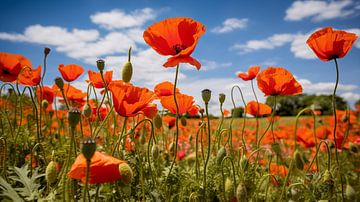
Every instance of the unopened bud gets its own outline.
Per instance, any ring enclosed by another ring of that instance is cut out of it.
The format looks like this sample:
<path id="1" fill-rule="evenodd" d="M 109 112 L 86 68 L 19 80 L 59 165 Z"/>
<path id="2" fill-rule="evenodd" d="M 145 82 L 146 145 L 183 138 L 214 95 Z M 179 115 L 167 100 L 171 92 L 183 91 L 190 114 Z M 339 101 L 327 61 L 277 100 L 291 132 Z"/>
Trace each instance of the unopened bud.
<path id="1" fill-rule="evenodd" d="M 348 185 L 347 183 L 345 192 L 346 198 L 350 201 L 355 201 L 356 196 L 356 192 L 353 187 L 349 184 Z"/>
<path id="2" fill-rule="evenodd" d="M 47 109 L 49 105 L 49 102 L 45 99 L 43 100 L 42 100 L 41 104 L 43 109 Z"/>
<path id="3" fill-rule="evenodd" d="M 127 184 L 131 183 L 133 176 L 133 172 L 130 166 L 126 163 L 121 163 L 123 164 L 119 164 L 119 171 L 121 176 L 121 180 L 125 185 L 129 185 Z"/>
<path id="4" fill-rule="evenodd" d="M 218 163 L 216 164 L 220 166 L 222 162 L 222 161 L 225 157 L 227 155 L 226 150 L 224 147 L 221 147 L 217 154 L 216 161 Z"/>
<path id="5" fill-rule="evenodd" d="M 238 200 L 239 201 L 247 201 L 247 191 L 246 187 L 244 183 L 240 182 L 236 190 L 236 197 Z"/>
<path id="6" fill-rule="evenodd" d="M 44 51 L 45 56 L 46 56 L 50 53 L 51 49 L 47 47 L 46 48 L 45 46 Z"/>
<path id="7" fill-rule="evenodd" d="M 185 126 L 187 125 L 187 121 L 185 117 L 183 115 L 181 118 L 181 123 L 184 127 Z"/>
<path id="8" fill-rule="evenodd" d="M 226 199 L 231 199 L 234 195 L 234 185 L 231 179 L 228 177 L 227 179 L 226 177 L 225 184 L 225 191 Z"/>
<path id="9" fill-rule="evenodd" d="M 294 153 L 294 157 L 293 157 L 294 159 L 296 168 L 300 169 L 298 170 L 303 170 L 304 166 L 304 161 L 302 157 L 302 156 L 298 150 L 297 149 Z"/>
<path id="10" fill-rule="evenodd" d="M 83 113 L 86 118 L 89 118 L 91 116 L 92 112 L 92 111 L 91 107 L 89 103 L 85 104 L 85 105 L 83 109 Z"/>
<path id="11" fill-rule="evenodd" d="M 83 142 L 82 147 L 82 153 L 88 162 L 89 161 L 90 161 L 96 150 L 96 144 L 95 140 L 89 137 L 85 137 L 87 138 L 84 138 L 82 144 Z"/>
<path id="12" fill-rule="evenodd" d="M 219 101 L 221 104 L 224 103 L 226 97 L 224 93 L 220 93 L 219 96 Z"/>
<path id="13" fill-rule="evenodd" d="M 49 161 L 51 162 L 47 165 L 45 173 L 45 178 L 46 180 L 50 185 L 56 182 L 57 178 L 57 176 L 56 163 L 53 161 Z"/>
<path id="14" fill-rule="evenodd" d="M 210 102 L 211 96 L 211 90 L 207 89 L 203 89 L 205 90 L 202 90 L 202 98 L 206 105 L 207 103 L 208 105 L 209 100 Z"/>
<path id="15" fill-rule="evenodd" d="M 240 165 L 244 172 L 246 169 L 247 169 L 249 160 L 248 159 L 246 156 L 247 155 L 243 155 L 241 158 L 240 163 Z"/>
<path id="16" fill-rule="evenodd" d="M 105 61 L 101 59 L 100 59 L 96 61 L 98 70 L 101 72 L 104 70 L 105 66 Z"/>
<path id="17" fill-rule="evenodd" d="M 151 153 L 152 157 L 154 160 L 158 159 L 160 153 L 159 148 L 156 144 L 154 144 L 151 149 Z"/>
<path id="18" fill-rule="evenodd" d="M 154 118 L 154 124 L 157 129 L 160 129 L 162 126 L 162 119 L 160 115 L 158 113 Z"/>
<path id="19" fill-rule="evenodd" d="M 130 60 L 131 60 L 131 46 L 129 49 L 128 56 L 128 60 L 124 65 L 122 69 L 122 80 L 127 83 L 130 82 L 131 78 L 132 78 L 133 70 L 132 64 Z"/>
<path id="20" fill-rule="evenodd" d="M 71 108 L 68 113 L 68 121 L 71 128 L 75 128 L 80 121 L 81 117 L 81 111 L 80 113 L 79 109 L 75 108 Z"/>
<path id="21" fill-rule="evenodd" d="M 55 79 L 55 83 L 57 87 L 61 90 L 63 90 L 64 82 L 62 78 L 60 77 L 56 77 Z"/>

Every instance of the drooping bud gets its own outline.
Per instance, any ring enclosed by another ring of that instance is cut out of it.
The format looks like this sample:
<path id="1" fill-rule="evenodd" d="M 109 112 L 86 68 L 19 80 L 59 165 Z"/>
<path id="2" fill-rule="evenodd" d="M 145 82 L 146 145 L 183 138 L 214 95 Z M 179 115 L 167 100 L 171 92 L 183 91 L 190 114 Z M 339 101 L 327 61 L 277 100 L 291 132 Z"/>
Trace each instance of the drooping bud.
<path id="1" fill-rule="evenodd" d="M 55 79 L 55 83 L 57 87 L 61 90 L 63 90 L 64 82 L 62 78 L 60 77 L 56 77 Z"/>
<path id="2" fill-rule="evenodd" d="M 96 61 L 98 70 L 101 72 L 104 70 L 105 66 L 105 61 L 101 59 L 100 59 Z"/>
<path id="3" fill-rule="evenodd" d="M 356 196 L 356 192 L 353 187 L 349 184 L 347 184 L 346 187 L 345 193 L 346 197 L 348 200 L 349 201 L 355 201 Z"/>
<path id="4" fill-rule="evenodd" d="M 50 161 L 46 168 L 45 174 L 45 178 L 46 180 L 50 185 L 56 182 L 57 178 L 57 175 L 56 162 L 52 161 Z"/>
<path id="5" fill-rule="evenodd" d="M 127 83 L 130 82 L 131 78 L 132 78 L 133 70 L 132 64 L 130 60 L 131 60 L 131 48 L 130 46 L 128 56 L 128 60 L 124 65 L 122 69 L 122 80 Z"/>
<path id="6" fill-rule="evenodd" d="M 162 119 L 160 115 L 158 113 L 154 118 L 154 124 L 157 129 L 160 129 L 162 126 Z"/>
<path id="7" fill-rule="evenodd" d="M 156 144 L 154 144 L 151 149 L 151 154 L 153 159 L 156 160 L 158 159 L 160 153 L 159 148 Z"/>
<path id="8" fill-rule="evenodd" d="M 206 105 L 207 103 L 208 105 L 209 100 L 210 102 L 211 96 L 211 90 L 207 89 L 203 89 L 205 90 L 202 90 L 202 98 Z"/>
<path id="9" fill-rule="evenodd" d="M 131 183 L 133 176 L 133 172 L 130 166 L 126 163 L 121 163 L 123 164 L 119 164 L 119 171 L 121 176 L 121 180 L 125 185 L 129 185 L 127 184 Z"/>
<path id="10" fill-rule="evenodd" d="M 220 166 L 222 162 L 222 161 L 225 157 L 227 155 L 226 150 L 224 147 L 221 147 L 218 152 L 217 155 L 216 159 L 217 165 L 218 165 Z"/>
<path id="11" fill-rule="evenodd" d="M 240 165 L 244 172 L 246 169 L 247 169 L 249 161 L 247 157 L 245 156 L 247 155 L 242 155 L 240 162 Z"/>
<path id="12" fill-rule="evenodd" d="M 236 197 L 238 201 L 239 202 L 243 202 L 247 201 L 247 191 L 246 187 L 244 183 L 240 182 L 238 186 L 237 185 L 236 193 Z"/>
<path id="13" fill-rule="evenodd" d="M 304 164 L 305 164 L 303 159 L 302 156 L 298 150 L 297 149 L 294 153 L 294 156 L 293 156 L 295 163 L 296 168 L 300 169 L 298 170 L 303 170 L 304 166 Z"/>
<path id="14" fill-rule="evenodd" d="M 234 185 L 232 180 L 228 177 L 227 179 L 226 177 L 225 184 L 225 195 L 227 200 L 232 198 L 233 197 L 235 193 L 234 192 Z"/>
<path id="15" fill-rule="evenodd" d="M 43 109 L 47 109 L 49 105 L 49 102 L 45 99 L 43 100 L 42 100 L 41 104 Z"/>
<path id="16" fill-rule="evenodd" d="M 51 49 L 47 47 L 45 47 L 44 50 L 45 57 L 50 53 Z"/>
<path id="17" fill-rule="evenodd" d="M 187 121 L 185 117 L 183 115 L 181 118 L 181 123 L 184 127 L 185 126 L 187 125 Z"/>
<path id="18" fill-rule="evenodd" d="M 89 118 L 91 116 L 92 112 L 92 111 L 91 107 L 89 103 L 86 103 L 83 109 L 83 113 L 86 118 Z"/>
<path id="19" fill-rule="evenodd" d="M 224 93 L 220 93 L 219 96 L 219 101 L 222 105 L 224 102 L 226 97 Z"/>
<path id="20" fill-rule="evenodd" d="M 90 161 L 96 150 L 96 141 L 93 139 L 89 137 L 85 137 L 83 140 L 82 149 L 82 153 L 88 162 L 89 161 Z"/>
<path id="21" fill-rule="evenodd" d="M 75 128 L 80 121 L 81 117 L 81 113 L 78 108 L 71 108 L 68 113 L 68 121 L 71 128 Z"/>

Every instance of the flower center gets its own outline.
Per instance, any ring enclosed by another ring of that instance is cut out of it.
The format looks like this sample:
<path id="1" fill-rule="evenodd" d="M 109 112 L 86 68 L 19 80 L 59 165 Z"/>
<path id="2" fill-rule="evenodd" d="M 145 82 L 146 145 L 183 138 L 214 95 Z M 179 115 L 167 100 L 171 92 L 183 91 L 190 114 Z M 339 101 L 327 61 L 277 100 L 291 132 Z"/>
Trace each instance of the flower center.
<path id="1" fill-rule="evenodd" d="M 3 74 L 8 75 L 10 75 L 10 72 L 6 69 L 2 69 Z"/>
<path id="2" fill-rule="evenodd" d="M 176 54 L 180 53 L 182 50 L 186 49 L 186 46 L 181 44 L 175 44 L 175 46 L 174 44 L 172 48 L 175 50 Z"/>

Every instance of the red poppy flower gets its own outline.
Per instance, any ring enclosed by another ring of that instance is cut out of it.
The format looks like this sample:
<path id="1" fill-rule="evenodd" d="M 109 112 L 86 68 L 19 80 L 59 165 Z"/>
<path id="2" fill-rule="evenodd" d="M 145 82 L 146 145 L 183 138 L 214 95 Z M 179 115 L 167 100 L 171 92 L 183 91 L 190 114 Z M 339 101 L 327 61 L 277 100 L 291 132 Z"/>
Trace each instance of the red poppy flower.
<path id="1" fill-rule="evenodd" d="M 302 87 L 295 79 L 291 73 L 287 70 L 283 68 L 279 67 L 269 67 L 258 74 L 257 78 L 257 82 L 259 89 L 266 95 L 264 96 L 275 95 L 284 95 L 282 96 L 290 95 L 294 95 L 301 94 L 302 92 Z"/>
<path id="2" fill-rule="evenodd" d="M 272 110 L 272 108 L 266 104 L 255 102 L 257 101 L 251 101 L 246 105 L 245 109 L 245 113 L 249 114 L 253 116 L 261 116 L 271 114 Z"/>
<path id="3" fill-rule="evenodd" d="M 42 68 L 40 65 L 37 69 L 33 69 L 30 67 L 25 68 L 22 70 L 21 70 L 19 75 L 18 76 L 18 83 L 22 85 L 29 86 L 35 86 L 39 84 L 41 80 L 41 74 Z"/>
<path id="4" fill-rule="evenodd" d="M 0 52 L 0 80 L 4 82 L 12 82 L 16 80 L 22 68 L 26 66 L 31 67 L 31 63 L 28 59 L 21 55 L 16 54 L 12 54 L 4 52 Z"/>
<path id="5" fill-rule="evenodd" d="M 163 96 L 169 96 L 175 94 L 173 93 L 174 89 L 174 84 L 168 81 L 164 81 L 166 82 L 162 82 L 158 84 L 154 87 L 154 91 L 156 95 L 160 98 Z M 180 93 L 179 89 L 177 87 L 176 89 L 176 93 Z"/>
<path id="6" fill-rule="evenodd" d="M 163 119 L 163 121 L 168 127 L 170 129 L 175 126 L 176 118 L 172 116 L 163 116 L 162 121 Z"/>
<path id="7" fill-rule="evenodd" d="M 184 95 L 186 94 L 182 94 L 178 93 L 180 94 L 176 94 L 177 103 L 178 103 L 179 112 L 177 113 L 182 114 L 183 114 L 189 111 L 192 107 L 194 103 L 194 100 L 192 96 Z M 160 99 L 160 101 L 163 107 L 170 111 L 171 113 L 176 114 L 176 107 L 173 96 L 165 96 Z"/>
<path id="8" fill-rule="evenodd" d="M 88 71 L 89 78 L 90 79 L 85 81 L 93 84 L 95 88 L 105 88 L 104 83 L 101 77 L 101 74 L 97 72 L 94 72 L 91 70 Z M 103 76 L 106 83 L 108 85 L 112 80 L 113 71 L 106 71 L 104 75 Z"/>
<path id="9" fill-rule="evenodd" d="M 201 65 L 197 60 L 190 56 L 194 50 L 200 37 L 205 31 L 205 26 L 202 24 L 190 18 L 179 17 L 177 18 L 169 18 L 156 23 L 147 28 L 144 32 L 143 36 L 145 41 L 149 45 L 157 52 L 161 55 L 167 56 L 171 54 L 171 56 L 164 65 L 166 67 L 173 67 L 181 63 L 188 63 L 194 66 L 199 70 Z"/>
<path id="10" fill-rule="evenodd" d="M 193 105 L 188 109 L 187 113 L 188 111 L 189 115 L 194 116 L 198 115 L 199 110 L 200 110 L 198 106 L 194 105 Z"/>
<path id="11" fill-rule="evenodd" d="M 88 183 L 91 184 L 106 183 L 115 181 L 121 179 L 121 174 L 119 170 L 119 164 L 126 163 L 126 162 L 115 158 L 107 154 L 96 151 L 91 159 L 90 168 L 89 179 Z M 86 158 L 81 153 L 76 159 L 70 170 L 67 175 L 69 177 L 73 179 L 80 180 L 85 184 L 86 172 Z"/>
<path id="12" fill-rule="evenodd" d="M 271 163 L 270 166 L 270 173 L 276 176 L 282 176 L 280 177 L 285 178 L 285 176 L 286 176 L 288 172 L 288 168 L 286 166 L 282 165 L 278 165 L 274 163 Z M 274 186 L 278 186 L 279 185 L 272 177 L 272 183 Z"/>
<path id="13" fill-rule="evenodd" d="M 74 64 L 70 64 L 65 66 L 62 64 L 60 64 L 58 68 L 64 80 L 68 82 L 71 82 L 75 80 L 84 72 L 84 68 L 78 65 Z"/>
<path id="14" fill-rule="evenodd" d="M 110 83 L 109 88 L 112 93 L 113 97 L 113 102 L 115 110 L 119 115 L 126 117 L 132 117 L 138 115 L 136 114 L 144 113 L 144 109 L 148 107 L 151 102 L 157 97 L 153 92 L 146 88 L 142 88 L 134 86 L 130 84 L 126 84 L 121 81 L 114 81 Z"/>
<path id="15" fill-rule="evenodd" d="M 151 119 L 153 119 L 156 115 L 158 111 L 157 106 L 156 104 L 149 104 L 141 110 L 143 111 L 143 112 L 145 116 Z"/>
<path id="16" fill-rule="evenodd" d="M 250 67 L 247 73 L 245 72 L 238 73 L 237 76 L 245 81 L 251 80 L 255 78 L 258 73 L 260 69 L 260 66 L 253 66 L 255 67 Z"/>
<path id="17" fill-rule="evenodd" d="M 87 93 L 83 92 L 80 90 L 72 86 L 65 83 L 63 88 L 68 102 L 69 102 L 69 105 L 79 108 L 82 108 L 86 101 L 85 99 L 87 95 Z M 54 84 L 52 88 L 58 97 L 62 97 L 62 95 L 59 88 L 58 88 L 56 84 Z M 64 100 L 58 100 L 62 103 L 64 103 Z"/>
<path id="18" fill-rule="evenodd" d="M 357 39 L 356 34 L 343 31 L 339 30 L 333 30 L 332 27 L 326 27 L 322 29 L 315 32 L 308 38 L 307 43 L 317 56 L 321 60 L 325 62 L 336 58 L 341 58 L 345 56 L 351 48 L 353 44 Z"/>
<path id="19" fill-rule="evenodd" d="M 52 104 L 54 99 L 54 93 L 53 89 L 47 86 L 43 86 L 42 89 L 42 95 L 40 92 L 40 88 L 37 88 L 37 93 L 38 99 L 42 100 L 41 101 L 45 99 L 46 100 L 47 100 L 49 104 Z"/>

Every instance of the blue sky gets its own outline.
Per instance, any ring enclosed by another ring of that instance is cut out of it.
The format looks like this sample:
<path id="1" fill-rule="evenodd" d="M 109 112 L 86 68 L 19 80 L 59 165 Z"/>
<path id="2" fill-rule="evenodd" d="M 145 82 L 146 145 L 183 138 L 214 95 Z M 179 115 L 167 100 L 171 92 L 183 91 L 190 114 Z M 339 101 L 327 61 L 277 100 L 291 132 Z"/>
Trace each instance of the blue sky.
<path id="1" fill-rule="evenodd" d="M 49 1 L 26 1 L 2 0 L 0 11 L 0 51 L 22 54 L 30 59 L 35 67 L 42 64 L 43 47 L 48 46 L 53 50 L 49 56 L 47 73 L 44 84 L 52 85 L 54 78 L 60 75 L 57 69 L 58 65 L 74 63 L 81 65 L 86 69 L 96 70 L 95 62 L 99 58 L 106 60 L 106 68 L 114 71 L 114 79 L 119 79 L 122 65 L 126 62 L 126 53 L 129 46 L 133 46 L 134 84 L 151 88 L 158 82 L 166 80 L 174 81 L 174 69 L 165 69 L 162 65 L 167 58 L 159 55 L 145 44 L 142 34 L 146 27 L 162 19 L 181 16 L 190 17 L 206 25 L 206 32 L 201 38 L 193 55 L 204 65 L 200 71 L 186 65 L 181 65 L 179 86 L 182 92 L 192 95 L 200 102 L 200 91 L 206 87 L 213 91 L 212 109 L 216 111 L 218 94 L 224 91 L 228 96 L 225 107 L 231 109 L 230 90 L 234 83 L 242 87 L 247 102 L 254 99 L 248 82 L 243 82 L 235 76 L 235 72 L 246 71 L 250 66 L 259 65 L 264 69 L 269 66 L 283 67 L 291 71 L 302 84 L 306 93 L 332 93 L 335 77 L 335 67 L 333 62 L 323 62 L 316 58 L 306 44 L 306 40 L 311 33 L 317 29 L 327 26 L 350 31 L 360 35 L 360 2 L 355 0 L 339 1 L 275 1 L 207 1 L 159 1 L 145 0 L 129 1 L 107 0 Z M 339 60 L 340 70 L 340 85 L 338 93 L 352 103 L 360 98 L 360 44 L 359 39 L 346 57 Z M 87 72 L 75 84 L 78 88 L 86 89 Z M 263 102 L 265 98 L 261 92 L 257 91 L 258 96 Z"/>

